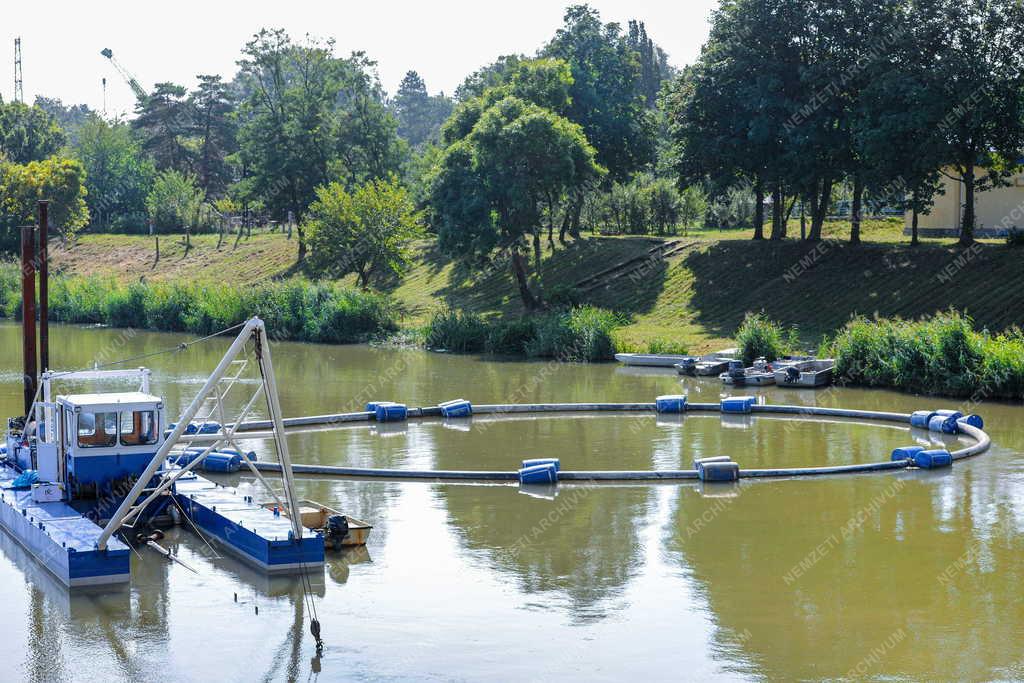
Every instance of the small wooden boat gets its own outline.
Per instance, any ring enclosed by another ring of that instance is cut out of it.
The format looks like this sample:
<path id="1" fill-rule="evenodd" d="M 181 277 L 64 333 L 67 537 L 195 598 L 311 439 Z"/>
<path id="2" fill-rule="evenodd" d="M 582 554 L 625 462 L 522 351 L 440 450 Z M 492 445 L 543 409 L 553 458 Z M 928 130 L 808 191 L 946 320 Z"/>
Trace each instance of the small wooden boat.
<path id="1" fill-rule="evenodd" d="M 729 385 L 746 386 L 744 385 L 757 386 L 771 385 L 775 383 L 775 373 L 771 364 L 766 362 L 764 358 L 758 358 L 751 367 L 744 368 L 741 361 L 736 360 L 730 361 L 728 370 L 719 375 L 725 384 Z"/>
<path id="2" fill-rule="evenodd" d="M 614 355 L 616 360 L 628 366 L 660 367 L 671 368 L 691 357 L 689 356 L 665 354 L 618 353 Z"/>
<path id="3" fill-rule="evenodd" d="M 834 359 L 813 359 L 792 363 L 785 366 L 776 368 L 774 373 L 776 384 L 781 387 L 819 387 L 829 385 L 832 381 L 835 363 Z"/>
<path id="4" fill-rule="evenodd" d="M 299 500 L 299 511 L 303 527 L 323 533 L 325 543 L 325 547 L 336 550 L 343 547 L 365 545 L 373 527 L 369 524 L 312 500 Z M 278 506 L 275 502 L 264 503 L 264 507 L 272 510 Z M 287 517 L 287 511 L 281 512 Z"/>

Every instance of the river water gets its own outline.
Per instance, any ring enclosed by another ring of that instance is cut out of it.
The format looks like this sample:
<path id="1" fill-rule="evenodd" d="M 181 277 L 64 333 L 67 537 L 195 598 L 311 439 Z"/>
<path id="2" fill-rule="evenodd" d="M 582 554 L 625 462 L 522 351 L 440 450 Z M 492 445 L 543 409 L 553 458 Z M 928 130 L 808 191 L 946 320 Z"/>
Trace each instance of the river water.
<path id="1" fill-rule="evenodd" d="M 65 681 L 450 680 L 995 680 L 1024 679 L 1024 455 L 1021 406 L 985 402 L 977 407 L 995 444 L 989 453 L 946 470 L 709 485 L 567 486 L 556 493 L 522 493 L 517 486 L 338 481 L 300 477 L 297 492 L 375 525 L 367 548 L 329 556 L 329 565 L 311 583 L 327 649 L 318 662 L 303 621 L 308 615 L 300 583 L 287 579 L 268 580 L 210 549 L 201 538 L 181 528 L 163 542 L 199 572 L 198 576 L 144 548 L 132 559 L 132 588 L 112 593 L 69 594 L 6 535 L 0 532 L 1 680 Z M 687 468 L 694 457 L 729 453 L 745 468 L 883 461 L 892 448 L 930 438 L 902 427 L 840 421 L 707 416 L 548 416 L 351 426 L 293 434 L 289 440 L 295 462 L 360 466 L 512 470 L 524 458 L 558 456 L 566 469 Z M 277 343 L 272 348 L 284 413 L 291 416 L 354 410 L 371 398 L 425 406 L 461 396 L 477 403 L 608 401 L 651 401 L 658 394 L 688 391 L 691 401 L 717 401 L 724 388 L 715 380 L 680 379 L 671 371 L 539 362 L 505 362 L 419 351 Z M 52 363 L 56 369 L 80 368 L 175 346 L 183 335 L 58 326 L 51 331 Z M 769 402 L 899 411 L 960 405 L 957 401 L 862 389 L 798 390 L 769 388 L 733 391 L 760 395 Z M 145 359 L 172 416 L 190 400 L 228 345 L 220 339 L 180 352 Z M 0 413 L 18 414 L 21 400 L 19 327 L 0 324 Z M 248 447 L 272 458 L 270 443 L 250 440 Z M 250 476 L 221 479 L 231 486 L 254 487 Z"/>

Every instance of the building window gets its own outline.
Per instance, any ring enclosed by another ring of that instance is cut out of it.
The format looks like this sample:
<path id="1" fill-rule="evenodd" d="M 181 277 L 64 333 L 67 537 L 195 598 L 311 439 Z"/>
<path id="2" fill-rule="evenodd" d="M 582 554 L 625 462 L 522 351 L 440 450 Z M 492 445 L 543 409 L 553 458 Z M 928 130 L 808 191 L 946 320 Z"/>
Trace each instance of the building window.
<path id="1" fill-rule="evenodd" d="M 117 444 L 117 432 L 118 414 L 114 412 L 83 412 L 78 415 L 78 446 L 82 448 L 101 447 L 111 447 Z"/>
<path id="2" fill-rule="evenodd" d="M 154 411 L 121 412 L 120 440 L 123 445 L 130 446 L 155 444 L 158 439 L 156 415 Z"/>

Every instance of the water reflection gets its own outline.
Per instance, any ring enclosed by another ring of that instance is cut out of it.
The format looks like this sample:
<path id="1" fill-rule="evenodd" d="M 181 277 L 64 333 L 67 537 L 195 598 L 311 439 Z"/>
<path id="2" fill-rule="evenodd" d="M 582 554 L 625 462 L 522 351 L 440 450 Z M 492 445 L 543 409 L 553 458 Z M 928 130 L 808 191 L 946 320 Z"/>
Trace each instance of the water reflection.
<path id="1" fill-rule="evenodd" d="M 519 491 L 517 487 L 298 479 L 299 494 L 374 524 L 368 548 L 331 557 L 314 590 L 327 644 L 321 678 L 552 679 L 840 679 L 882 647 L 883 652 L 856 679 L 950 680 L 1023 679 L 1018 640 L 1024 621 L 1019 595 L 1024 517 L 1024 442 L 1018 405 L 990 403 L 978 407 L 996 444 L 990 453 L 943 471 L 710 485 L 598 486 Z M 301 620 L 309 615 L 297 582 L 266 579 L 228 558 L 219 558 L 193 533 L 179 531 L 164 542 L 201 573 L 197 576 L 145 550 L 133 560 L 133 587 L 117 595 L 69 595 L 7 538 L 0 534 L 0 596 L 8 615 L 0 655 L 18 669 L 11 677 L 29 680 L 77 680 L 84 669 L 96 680 L 145 680 L 157 672 L 166 680 L 288 680 L 315 675 L 312 645 Z M 288 436 L 295 461 L 349 466 L 511 470 L 524 458 L 556 456 L 570 469 L 688 468 L 694 456 L 729 454 L 747 468 L 845 464 L 886 459 L 891 448 L 916 443 L 957 447 L 956 439 L 900 427 L 818 419 L 796 422 L 771 416 L 621 415 L 443 419 L 306 431 Z M 426 405 L 461 396 L 478 403 L 584 401 L 651 401 L 657 394 L 687 392 L 691 401 L 716 401 L 725 391 L 720 383 L 679 377 L 673 371 L 627 371 L 608 365 L 488 362 L 473 358 L 358 347 L 274 344 L 285 414 L 304 415 L 355 409 L 371 398 Z M 57 327 L 51 334 L 55 365 L 66 368 L 173 347 L 183 336 Z M 956 406 L 958 402 L 857 388 L 824 391 L 742 388 L 728 393 L 756 395 L 770 402 L 898 411 Z M 147 360 L 172 414 L 189 401 L 227 341 Z M 12 414 L 21 403 L 17 327 L 0 324 L 0 353 L 6 353 L 0 381 L 0 409 Z M 252 488 L 252 476 L 235 475 L 224 484 Z M 244 446 L 269 456 L 267 442 L 249 439 Z"/>

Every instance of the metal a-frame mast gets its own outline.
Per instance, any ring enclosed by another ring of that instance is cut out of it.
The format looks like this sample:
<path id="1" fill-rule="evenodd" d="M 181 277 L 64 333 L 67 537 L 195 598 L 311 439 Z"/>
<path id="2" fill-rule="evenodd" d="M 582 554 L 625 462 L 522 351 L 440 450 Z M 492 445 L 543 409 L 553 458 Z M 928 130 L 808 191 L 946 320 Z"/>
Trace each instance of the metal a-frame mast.
<path id="1" fill-rule="evenodd" d="M 225 445 L 235 447 L 235 434 L 261 395 L 265 397 L 279 460 L 284 487 L 284 501 L 246 457 L 242 459 L 279 503 L 286 508 L 295 540 L 302 539 L 303 533 L 294 486 L 294 477 L 286 438 L 265 325 L 260 318 L 248 320 L 197 395 L 184 411 L 171 432 L 102 531 L 97 542 L 99 549 L 105 549 L 110 537 L 124 526 L 131 526 L 138 516 L 149 504 L 173 485 L 180 477 L 196 468 L 211 452 Z M 166 459 L 173 449 L 188 438 L 185 433 L 190 423 L 197 419 L 203 423 L 216 417 L 220 423 L 220 431 L 214 435 L 212 444 L 204 440 L 204 449 L 197 458 L 181 469 L 165 470 Z M 224 399 L 244 371 L 249 360 L 245 358 L 247 346 L 250 342 L 260 376 L 256 390 L 231 424 L 225 421 Z M 206 406 L 210 407 L 201 416 L 199 411 Z M 152 481 L 158 474 L 163 476 L 157 482 Z M 231 375 L 232 368 L 238 371 Z"/>

